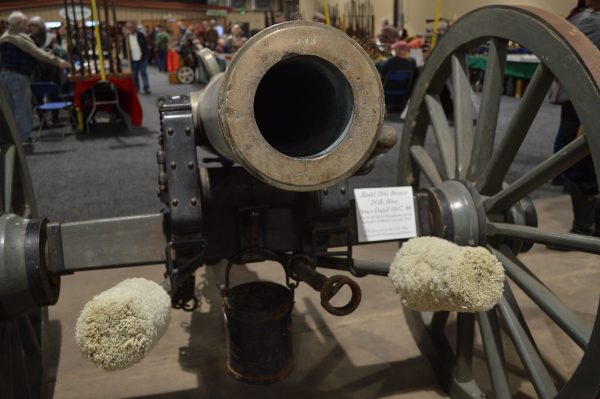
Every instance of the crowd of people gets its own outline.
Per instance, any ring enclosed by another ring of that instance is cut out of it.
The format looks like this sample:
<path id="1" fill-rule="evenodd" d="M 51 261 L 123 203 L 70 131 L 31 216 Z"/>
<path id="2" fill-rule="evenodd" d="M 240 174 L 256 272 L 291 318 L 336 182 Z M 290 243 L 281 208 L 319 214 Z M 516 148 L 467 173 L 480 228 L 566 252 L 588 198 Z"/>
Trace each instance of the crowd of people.
<path id="1" fill-rule="evenodd" d="M 195 57 L 195 50 L 202 47 L 211 49 L 217 53 L 235 53 L 247 40 L 250 32 L 244 32 L 241 24 L 231 22 L 223 26 L 219 25 L 215 19 L 189 23 L 187 27 L 183 22 L 179 22 L 176 29 L 172 30 L 162 24 L 154 27 L 146 26 L 138 28 L 139 32 L 145 35 L 148 48 L 148 62 L 157 65 L 159 71 L 167 71 L 167 55 L 169 50 L 175 50 L 180 54 L 186 65 L 194 66 L 197 61 Z"/>
<path id="2" fill-rule="evenodd" d="M 128 57 L 131 61 L 134 81 L 138 90 L 142 89 L 146 95 L 151 92 L 146 69 L 147 64 L 155 64 L 160 72 L 168 72 L 168 55 L 170 50 L 178 52 L 183 65 L 195 69 L 198 65 L 197 51 L 202 48 L 208 48 L 217 53 L 234 53 L 248 40 L 248 34 L 242 29 L 242 25 L 230 22 L 224 27 L 217 24 L 215 19 L 189 23 L 187 27 L 183 22 L 177 22 L 175 30 L 159 24 L 153 27 L 138 25 L 132 22 L 127 23 L 125 27 L 125 36 L 128 40 L 123 39 L 122 49 L 128 49 Z M 139 82 L 141 76 L 142 88 Z"/>
<path id="3" fill-rule="evenodd" d="M 0 38 L 0 81 L 16 123 L 17 132 L 22 142 L 26 144 L 32 143 L 32 129 L 33 117 L 31 83 L 31 79 L 50 81 L 57 79 L 64 83 L 64 71 L 72 66 L 66 61 L 62 37 L 59 32 L 50 38 L 40 17 L 29 20 L 27 16 L 21 12 L 15 11 L 8 16 L 7 24 L 3 26 L 5 30 Z"/>
<path id="4" fill-rule="evenodd" d="M 588 156 L 555 178 L 552 183 L 564 187 L 564 191 L 569 194 L 572 203 L 573 217 L 571 232 L 576 234 L 600 236 L 600 201 L 598 197 L 599 189 L 592 159 Z M 419 71 L 409 53 L 411 48 L 422 48 L 424 44 L 422 35 L 410 38 L 405 30 L 396 28 L 384 19 L 381 31 L 377 38 L 378 43 L 381 47 L 389 50 L 393 55 L 379 68 L 385 86 L 387 74 L 394 71 L 410 71 L 416 76 Z M 554 153 L 558 152 L 580 135 L 584 134 L 584 130 L 576 111 L 566 92 L 560 88 L 560 83 L 556 82 L 560 92 L 555 94 L 554 102 L 559 103 L 561 108 L 559 129 L 554 142 Z M 593 42 L 600 50 L 600 0 L 578 0 L 576 5 L 566 18 Z M 451 103 L 447 87 L 442 94 L 442 104 Z M 553 249 L 565 249 L 557 246 L 548 246 Z M 386 104 L 388 99 L 386 94 Z"/>
<path id="5" fill-rule="evenodd" d="M 51 30 L 47 29 L 44 20 L 37 16 L 30 18 L 20 11 L 12 12 L 6 21 L 0 22 L 0 81 L 16 121 L 18 134 L 24 144 L 33 143 L 32 130 L 33 120 L 31 82 L 53 82 L 65 92 L 69 91 L 68 71 L 72 68 L 69 59 L 66 27 L 64 25 Z M 123 58 L 129 60 L 134 82 L 139 93 L 151 94 L 150 83 L 147 72 L 148 63 L 156 65 L 160 71 L 167 72 L 167 55 L 169 50 L 177 51 L 186 65 L 193 67 L 197 65 L 196 53 L 199 48 L 206 47 L 218 53 L 234 53 L 247 41 L 248 33 L 244 32 L 240 24 L 230 23 L 222 27 L 213 19 L 200 21 L 186 26 L 180 21 L 175 32 L 169 30 L 166 26 L 158 25 L 153 28 L 129 22 L 124 25 L 120 46 Z M 54 113 L 52 122 L 57 123 L 57 113 Z M 74 69 L 84 68 L 78 62 Z"/>
<path id="6" fill-rule="evenodd" d="M 418 34 L 414 36 L 409 36 L 408 31 L 404 28 L 398 28 L 390 24 L 388 19 L 383 19 L 380 33 L 376 39 L 377 46 L 381 49 L 382 53 L 391 55 L 383 62 L 378 64 L 381 77 L 384 86 L 386 98 L 386 107 L 388 111 L 398 110 L 402 112 L 406 105 L 418 76 L 419 72 L 419 67 L 416 61 L 411 54 L 411 50 L 416 50 L 423 51 L 425 45 L 425 41 L 422 34 Z M 395 72 L 404 73 L 405 77 L 398 80 L 393 79 Z M 400 96 L 392 93 L 403 93 Z M 402 97 L 397 100 L 396 97 Z"/>

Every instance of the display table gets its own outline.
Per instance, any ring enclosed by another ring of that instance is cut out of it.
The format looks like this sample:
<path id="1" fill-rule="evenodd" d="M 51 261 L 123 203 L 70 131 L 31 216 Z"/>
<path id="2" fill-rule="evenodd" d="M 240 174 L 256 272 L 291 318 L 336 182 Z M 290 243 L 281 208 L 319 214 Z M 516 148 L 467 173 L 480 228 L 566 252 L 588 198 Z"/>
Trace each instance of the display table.
<path id="1" fill-rule="evenodd" d="M 508 54 L 505 69 L 505 75 L 507 78 L 514 79 L 514 93 L 515 97 L 520 97 L 522 96 L 527 85 L 526 81 L 529 81 L 533 76 L 540 62 L 539 58 L 537 56 L 529 54 Z M 468 57 L 468 67 L 473 70 L 486 71 L 487 65 L 488 57 L 479 55 Z"/>
<path id="2" fill-rule="evenodd" d="M 132 124 L 138 126 L 142 126 L 143 113 L 137 90 L 133 81 L 131 78 L 117 77 L 112 77 L 110 76 L 106 79 L 111 82 L 117 89 L 118 93 L 119 105 L 124 111 L 130 115 Z M 82 101 L 81 96 L 86 92 L 93 88 L 100 79 L 100 77 L 95 76 L 88 79 L 75 81 L 74 98 L 74 103 L 77 108 L 81 109 Z"/>
<path id="3" fill-rule="evenodd" d="M 507 59 L 505 71 L 505 75 L 519 79 L 531 79 L 540 62 L 538 58 L 534 55 L 511 55 L 507 55 Z M 469 68 L 474 69 L 485 70 L 487 66 L 488 56 L 470 56 L 468 59 L 468 64 Z"/>

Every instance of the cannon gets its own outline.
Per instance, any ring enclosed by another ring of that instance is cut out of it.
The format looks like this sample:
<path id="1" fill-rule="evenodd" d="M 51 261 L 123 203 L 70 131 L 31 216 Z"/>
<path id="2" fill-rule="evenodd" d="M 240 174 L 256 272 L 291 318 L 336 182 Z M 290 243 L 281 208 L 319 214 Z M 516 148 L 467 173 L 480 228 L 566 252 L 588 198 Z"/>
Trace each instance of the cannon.
<path id="1" fill-rule="evenodd" d="M 355 200 L 349 191 L 348 179 L 370 171 L 378 157 L 395 146 L 396 132 L 383 125 L 384 111 L 381 83 L 375 69 L 358 45 L 340 32 L 320 24 L 301 21 L 271 26 L 247 42 L 224 75 L 216 75 L 203 92 L 160 100 L 161 128 L 157 155 L 162 213 L 67 223 L 51 222 L 38 215 L 26 162 L 5 99 L 0 97 L 0 134 L 3 171 L 0 261 L 0 397 L 47 397 L 44 338 L 47 307 L 58 301 L 61 277 L 74 273 L 106 268 L 166 264 L 164 285 L 175 308 L 194 310 L 194 271 L 226 259 L 229 265 L 273 260 L 283 265 L 289 288 L 303 280 L 320 292 L 323 306 L 334 315 L 347 315 L 360 304 L 360 290 L 355 278 L 368 275 L 387 276 L 389 263 L 354 259 L 352 248 L 359 244 Z M 399 148 L 398 185 L 413 187 L 418 236 L 437 236 L 460 245 L 486 247 L 501 261 L 509 281 L 498 304 L 484 313 L 405 311 L 406 320 L 422 352 L 431 363 L 443 389 L 453 398 L 512 397 L 504 353 L 510 339 L 539 398 L 596 398 L 600 392 L 600 317 L 591 326 L 581 321 L 518 257 L 536 244 L 554 244 L 588 253 L 600 253 L 600 239 L 539 229 L 535 206 L 529 194 L 588 155 L 600 166 L 600 128 L 595 115 L 600 104 L 600 56 L 597 49 L 567 21 L 536 8 L 495 6 L 473 11 L 457 22 L 432 53 L 414 89 Z M 506 175 L 554 78 L 568 90 L 586 133 L 515 181 L 506 183 Z M 514 293 L 518 286 L 584 353 L 570 378 L 560 381 L 548 370 Z M 504 135 L 496 133 L 508 42 L 518 42 L 538 56 L 541 62 Z M 467 52 L 484 43 L 489 43 L 488 65 L 478 114 L 473 111 L 466 62 Z M 243 382 L 268 383 L 282 379 L 290 371 L 284 358 L 280 369 L 262 379 L 231 364 L 232 374 Z M 477 328 L 491 385 L 486 389 L 472 368 Z M 447 81 L 453 85 L 454 130 L 450 125 L 438 98 Z M 344 284 L 352 289 L 350 301 L 344 306 L 334 306 L 330 301 Z M 350 272 L 333 281 L 323 277 L 317 268 L 330 268 Z M 197 146 L 208 148 L 216 157 L 199 164 Z M 428 133 L 433 135 L 434 146 L 424 145 Z M 211 160 L 217 167 L 204 167 Z"/>

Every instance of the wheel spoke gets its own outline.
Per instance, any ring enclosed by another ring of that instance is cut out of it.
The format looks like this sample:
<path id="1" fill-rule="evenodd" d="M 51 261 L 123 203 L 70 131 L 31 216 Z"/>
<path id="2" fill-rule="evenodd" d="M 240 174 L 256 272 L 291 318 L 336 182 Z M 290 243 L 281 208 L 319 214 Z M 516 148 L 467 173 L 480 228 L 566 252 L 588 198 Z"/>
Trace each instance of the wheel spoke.
<path id="1" fill-rule="evenodd" d="M 439 335 L 443 334 L 445 326 L 447 322 L 449 316 L 449 312 L 445 311 L 435 312 L 433 313 L 431 322 L 429 327 L 432 334 Z"/>
<path id="2" fill-rule="evenodd" d="M 535 389 L 540 398 L 552 398 L 557 394 L 557 390 L 552 379 L 545 366 L 535 346 L 521 324 L 505 298 L 503 297 L 498 305 L 499 310 L 510 334 L 512 340 L 522 361 L 530 376 Z"/>
<path id="3" fill-rule="evenodd" d="M 591 153 L 585 136 L 579 136 L 561 150 L 550 157 L 523 176 L 484 202 L 487 212 L 491 213 L 504 211 L 521 199 L 539 187 L 552 178 L 558 175 Z"/>
<path id="4" fill-rule="evenodd" d="M 3 159 L 4 163 L 4 196 L 3 198 L 4 212 L 8 213 L 12 212 L 13 207 L 12 205 L 13 191 L 14 177 L 16 166 L 15 162 L 16 156 L 16 150 L 14 144 L 4 149 Z"/>
<path id="5" fill-rule="evenodd" d="M 24 385 L 21 388 L 27 393 L 27 398 L 32 399 L 31 385 L 29 379 L 29 372 L 25 354 L 23 348 L 21 337 L 21 333 L 17 321 L 15 321 L 13 330 L 14 340 L 13 345 L 14 345 L 13 349 L 17 348 L 16 349 L 15 353 L 17 365 L 21 372 Z"/>
<path id="6" fill-rule="evenodd" d="M 504 136 L 493 155 L 477 185 L 483 195 L 491 195 L 497 192 L 502 188 L 502 184 L 507 172 L 514 159 L 530 128 L 537 113 L 545 99 L 554 77 L 551 71 L 545 65 L 540 64 L 535 73 L 508 126 Z"/>
<path id="7" fill-rule="evenodd" d="M 485 168 L 492 154 L 497 125 L 501 99 L 504 89 L 505 68 L 508 44 L 508 41 L 494 38 L 489 43 L 488 61 L 486 69 L 481 97 L 481 101 L 474 138 L 474 142 L 471 157 L 471 162 L 467 177 L 470 179 L 476 178 Z"/>
<path id="8" fill-rule="evenodd" d="M 457 356 L 456 379 L 460 382 L 466 382 L 472 380 L 472 366 L 473 352 L 475 315 L 472 313 L 457 313 Z"/>
<path id="9" fill-rule="evenodd" d="M 481 336 L 485 352 L 489 375 L 491 380 L 495 398 L 500 399 L 507 398 L 511 398 L 510 389 L 506 372 L 504 353 L 500 334 L 500 330 L 497 316 L 495 308 L 485 312 L 481 312 L 478 316 Z"/>
<path id="10" fill-rule="evenodd" d="M 40 342 L 29 317 L 30 316 L 24 316 L 19 319 L 19 325 L 21 332 L 23 332 L 26 338 L 23 342 L 23 348 L 30 359 L 41 359 L 42 355 L 42 350 Z"/>
<path id="11" fill-rule="evenodd" d="M 556 324 L 579 346 L 585 350 L 590 339 L 591 332 L 576 315 L 545 286 L 528 272 L 527 267 L 520 262 L 517 258 L 513 256 L 512 251 L 507 246 L 501 246 L 500 251 L 488 245 L 488 249 L 498 258 L 505 268 L 507 274 Z"/>
<path id="12" fill-rule="evenodd" d="M 434 186 L 439 186 L 442 182 L 442 178 L 434 162 L 428 154 L 423 147 L 414 145 L 410 149 L 410 153 L 415 161 L 419 166 L 421 170 L 429 180 Z"/>
<path id="13" fill-rule="evenodd" d="M 7 361 L 9 372 L 7 383 L 9 398 L 13 398 L 16 393 L 17 386 L 23 382 L 19 380 L 18 368 L 15 365 L 16 350 L 14 346 L 14 338 L 13 340 L 14 330 L 12 321 L 8 321 L 6 324 L 6 334 L 4 343 L 2 344 L 6 346 L 4 349 L 7 351 Z"/>
<path id="14" fill-rule="evenodd" d="M 10 398 L 13 397 L 12 388 L 13 374 L 11 352 L 10 322 L 0 322 L 0 359 L 3 359 L 0 362 L 0 397 L 6 397 Z"/>
<path id="15" fill-rule="evenodd" d="M 445 171 L 444 176 L 450 179 L 454 179 L 456 170 L 456 145 L 450 129 L 449 124 L 440 101 L 438 98 L 428 95 L 427 95 L 425 100 L 433 129 Z"/>
<path id="16" fill-rule="evenodd" d="M 492 223 L 488 222 L 487 227 L 487 234 L 490 236 L 501 236 L 528 240 L 537 243 L 556 246 L 591 253 L 600 254 L 600 238 L 588 236 L 569 233 L 549 232 L 534 227 L 504 223 Z"/>
<path id="17" fill-rule="evenodd" d="M 472 92 L 466 66 L 466 54 L 460 53 L 456 53 L 451 57 L 452 71 L 452 82 L 454 90 L 454 120 L 456 132 L 456 148 L 457 170 L 457 177 L 462 178 L 466 178 L 472 150 L 474 137 Z"/>

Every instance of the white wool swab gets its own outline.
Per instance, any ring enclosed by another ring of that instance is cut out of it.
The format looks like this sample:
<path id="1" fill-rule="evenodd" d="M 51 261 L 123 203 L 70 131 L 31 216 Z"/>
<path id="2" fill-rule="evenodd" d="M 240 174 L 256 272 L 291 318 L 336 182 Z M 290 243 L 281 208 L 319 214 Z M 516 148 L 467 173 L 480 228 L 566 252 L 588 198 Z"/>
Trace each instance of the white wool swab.
<path id="1" fill-rule="evenodd" d="M 97 295 L 85 305 L 77 321 L 76 330 L 76 340 L 83 355 L 97 365 L 107 370 L 123 369 L 140 361 L 153 347 L 167 328 L 170 316 L 171 299 L 165 290 L 158 284 L 149 280 L 141 278 L 131 278 L 123 281 L 114 287 Z"/>
<path id="2" fill-rule="evenodd" d="M 481 247 L 462 247 L 448 241 L 435 237 L 418 237 L 405 242 L 398 252 L 390 267 L 388 276 L 404 304 L 410 309 L 418 311 L 443 311 L 478 312 L 491 309 L 501 299 L 505 279 L 504 270 L 497 258 L 486 249 Z"/>

